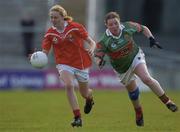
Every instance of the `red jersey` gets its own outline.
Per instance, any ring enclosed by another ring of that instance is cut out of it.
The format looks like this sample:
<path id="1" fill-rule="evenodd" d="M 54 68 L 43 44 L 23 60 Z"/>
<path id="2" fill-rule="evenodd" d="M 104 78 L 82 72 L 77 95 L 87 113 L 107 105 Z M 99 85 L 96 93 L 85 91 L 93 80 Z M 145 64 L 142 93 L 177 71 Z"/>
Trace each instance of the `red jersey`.
<path id="1" fill-rule="evenodd" d="M 91 66 L 92 62 L 91 58 L 88 53 L 84 48 L 84 40 L 87 39 L 88 35 L 87 31 L 86 30 L 81 24 L 74 22 L 67 22 L 67 24 L 63 32 L 60 32 L 54 27 L 49 28 L 44 37 L 44 39 L 42 43 L 42 49 L 48 51 L 53 47 L 54 54 L 55 58 L 56 64 L 65 64 L 79 69 L 83 69 L 87 68 Z"/>

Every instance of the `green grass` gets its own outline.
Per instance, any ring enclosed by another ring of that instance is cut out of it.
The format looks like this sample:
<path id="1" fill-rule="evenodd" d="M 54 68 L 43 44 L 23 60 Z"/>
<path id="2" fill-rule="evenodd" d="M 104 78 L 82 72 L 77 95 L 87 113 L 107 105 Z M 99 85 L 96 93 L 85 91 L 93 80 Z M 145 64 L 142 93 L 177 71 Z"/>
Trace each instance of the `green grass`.
<path id="1" fill-rule="evenodd" d="M 144 109 L 145 127 L 136 127 L 134 119 L 134 111 L 131 104 L 125 91 L 100 91 L 94 90 L 95 105 L 92 111 L 88 116 L 82 113 L 83 121 L 83 128 L 72 128 L 70 125 L 73 116 L 67 101 L 65 91 L 42 91 L 44 92 L 36 91 L 0 91 L 0 132 L 180 132 L 180 112 L 174 113 L 170 112 L 159 100 L 152 92 L 145 93 L 141 93 L 141 102 Z M 168 92 L 168 95 L 172 97 L 175 102 L 180 106 L 180 92 Z M 83 110 L 84 100 L 80 97 L 78 92 L 78 97 L 82 112 Z"/>

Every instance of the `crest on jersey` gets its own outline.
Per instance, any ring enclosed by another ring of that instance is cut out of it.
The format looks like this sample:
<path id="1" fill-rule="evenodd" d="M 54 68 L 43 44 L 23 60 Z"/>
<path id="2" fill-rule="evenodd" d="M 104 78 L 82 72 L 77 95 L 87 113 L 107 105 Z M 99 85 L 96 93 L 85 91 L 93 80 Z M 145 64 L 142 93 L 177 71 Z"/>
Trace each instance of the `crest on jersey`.
<path id="1" fill-rule="evenodd" d="M 117 44 L 113 43 L 111 44 L 111 48 L 116 48 L 117 46 Z"/>
<path id="2" fill-rule="evenodd" d="M 72 42 L 74 39 L 72 35 L 73 34 L 69 34 L 66 38 L 70 41 Z"/>
<path id="3" fill-rule="evenodd" d="M 53 39 L 52 40 L 54 44 L 57 44 L 58 42 L 58 38 L 57 37 L 53 37 Z"/>

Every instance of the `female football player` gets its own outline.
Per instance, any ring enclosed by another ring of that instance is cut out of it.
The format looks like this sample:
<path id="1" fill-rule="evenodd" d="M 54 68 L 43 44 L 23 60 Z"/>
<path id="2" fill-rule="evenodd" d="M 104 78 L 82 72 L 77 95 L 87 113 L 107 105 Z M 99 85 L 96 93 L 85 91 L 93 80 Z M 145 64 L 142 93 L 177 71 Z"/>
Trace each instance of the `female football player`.
<path id="1" fill-rule="evenodd" d="M 150 47 L 153 47 L 162 48 L 155 39 L 151 32 L 146 26 L 133 22 L 127 22 L 121 23 L 120 20 L 120 16 L 115 12 L 109 12 L 105 17 L 105 24 L 107 28 L 105 32 L 98 43 L 95 55 L 97 64 L 101 67 L 102 67 L 104 61 L 103 59 L 104 55 L 107 55 L 113 68 L 117 73 L 121 82 L 123 85 L 127 90 L 130 98 L 134 107 L 136 115 L 136 122 L 137 126 L 143 126 L 144 124 L 142 107 L 139 101 L 139 90 L 138 86 L 136 82 L 136 76 L 138 76 L 142 81 L 144 83 L 154 92 L 167 107 L 169 109 L 174 112 L 178 110 L 178 108 L 168 96 L 167 96 L 162 88 L 158 82 L 158 81 L 151 77 L 151 76 L 148 71 L 145 60 L 143 51 L 137 45 L 133 39 L 133 35 L 136 33 L 141 33 L 147 37 L 149 39 L 150 43 Z"/>
<path id="2" fill-rule="evenodd" d="M 92 95 L 92 91 L 88 86 L 89 73 L 89 69 L 92 63 L 91 56 L 92 56 L 96 46 L 96 44 L 93 40 L 88 34 L 86 30 L 82 25 L 78 23 L 73 21 L 72 17 L 68 16 L 67 12 L 66 11 L 62 6 L 58 5 L 54 5 L 50 10 L 49 12 L 50 18 L 51 24 L 52 22 L 52 27 L 49 28 L 44 37 L 44 39 L 42 43 L 42 47 L 43 51 L 44 52 L 48 54 L 52 46 L 54 54 L 56 63 L 56 67 L 59 73 L 60 77 L 60 79 L 64 82 L 68 100 L 74 115 L 74 119 L 71 124 L 73 127 L 78 126 L 76 127 L 82 126 L 81 114 L 77 98 L 74 90 L 75 86 L 74 79 L 76 79 L 78 83 L 80 93 L 82 96 L 86 101 L 84 108 L 84 112 L 87 114 L 90 112 L 92 107 L 94 103 Z M 84 41 L 86 41 L 88 45 L 89 46 L 84 46 Z"/>

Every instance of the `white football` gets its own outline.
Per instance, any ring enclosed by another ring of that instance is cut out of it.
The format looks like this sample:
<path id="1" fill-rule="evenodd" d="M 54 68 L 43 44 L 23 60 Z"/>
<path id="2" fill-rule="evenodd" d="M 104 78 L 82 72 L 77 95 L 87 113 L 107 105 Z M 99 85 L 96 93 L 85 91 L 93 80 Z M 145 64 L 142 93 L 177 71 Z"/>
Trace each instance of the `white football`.
<path id="1" fill-rule="evenodd" d="M 38 52 L 35 52 L 31 55 L 30 62 L 33 67 L 38 68 L 42 68 L 46 66 L 48 62 L 48 58 L 46 54 L 45 53 L 41 51 L 36 51 Z"/>

